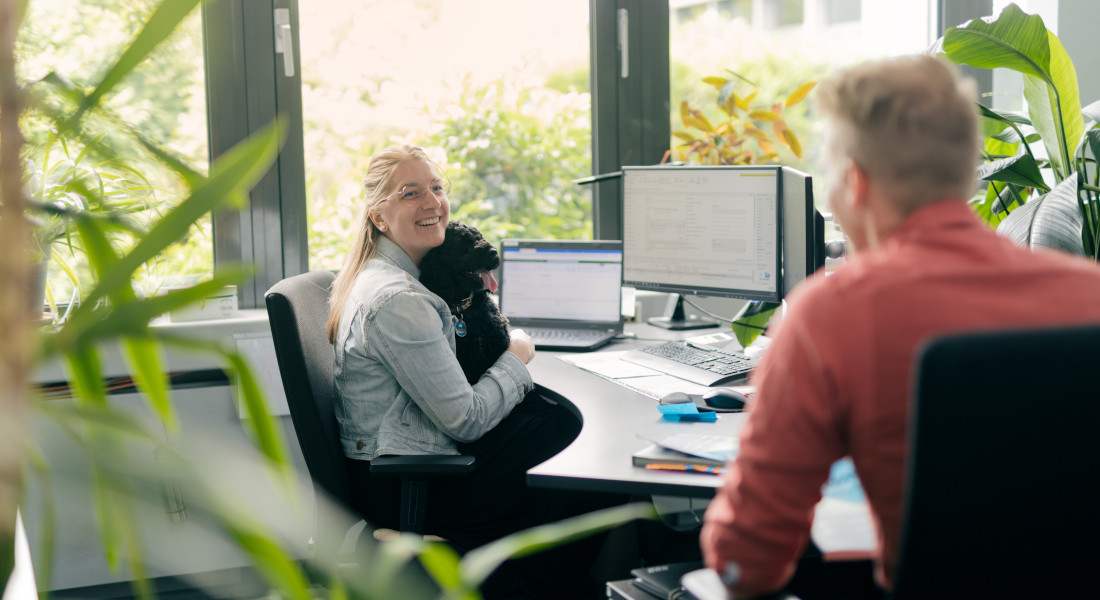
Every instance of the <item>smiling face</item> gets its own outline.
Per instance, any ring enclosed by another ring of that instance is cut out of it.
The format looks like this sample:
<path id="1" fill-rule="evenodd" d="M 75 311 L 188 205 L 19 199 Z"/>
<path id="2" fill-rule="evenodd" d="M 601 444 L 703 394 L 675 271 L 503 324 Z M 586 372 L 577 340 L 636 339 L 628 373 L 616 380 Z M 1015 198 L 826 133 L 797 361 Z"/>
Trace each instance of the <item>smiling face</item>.
<path id="1" fill-rule="evenodd" d="M 417 266 L 428 251 L 442 244 L 450 214 L 449 203 L 443 191 L 443 182 L 432 164 L 421 160 L 411 160 L 398 165 L 390 176 L 390 197 L 371 213 L 371 218 L 382 234 L 402 248 Z"/>

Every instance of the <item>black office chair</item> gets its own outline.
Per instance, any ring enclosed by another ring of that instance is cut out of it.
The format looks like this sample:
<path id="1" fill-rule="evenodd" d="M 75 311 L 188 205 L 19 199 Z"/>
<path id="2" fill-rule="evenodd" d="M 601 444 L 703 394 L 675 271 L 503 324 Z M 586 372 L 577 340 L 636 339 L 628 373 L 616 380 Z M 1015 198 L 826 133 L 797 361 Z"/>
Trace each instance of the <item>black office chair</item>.
<path id="1" fill-rule="evenodd" d="M 325 325 L 328 314 L 330 290 L 335 277 L 331 271 L 318 270 L 285 279 L 272 286 L 265 297 L 278 364 L 296 435 L 316 490 L 320 490 L 352 512 L 354 505 L 340 441 L 334 406 L 336 391 L 333 373 L 334 349 L 327 339 Z M 429 477 L 463 474 L 472 470 L 474 459 L 469 456 L 385 456 L 371 460 L 371 472 L 400 477 L 402 498 L 399 530 L 423 533 Z M 336 557 L 343 538 L 315 530 L 314 549 L 321 556 Z"/>
<path id="2" fill-rule="evenodd" d="M 896 600 L 938 598 L 1096 597 L 1097 589 L 1092 570 L 1100 559 L 1100 515 L 1096 491 L 1100 468 L 1100 388 L 1097 375 L 1100 364 L 1100 325 L 1073 328 L 956 335 L 932 342 L 918 355 L 911 415 L 906 500 L 893 596 Z"/>

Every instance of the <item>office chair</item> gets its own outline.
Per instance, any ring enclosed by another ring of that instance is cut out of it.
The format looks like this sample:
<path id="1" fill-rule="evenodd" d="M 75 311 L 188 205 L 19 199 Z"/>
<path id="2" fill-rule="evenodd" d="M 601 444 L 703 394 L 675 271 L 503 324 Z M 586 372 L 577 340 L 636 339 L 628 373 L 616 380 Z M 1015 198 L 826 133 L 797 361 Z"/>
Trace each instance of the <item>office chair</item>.
<path id="1" fill-rule="evenodd" d="M 910 417 L 906 497 L 893 598 L 1096 597 L 1096 582 L 1089 574 L 1099 561 L 1100 517 L 1095 490 L 1100 468 L 1100 395 L 1096 370 L 1100 362 L 1100 325 L 1070 328 L 956 335 L 931 342 L 918 354 Z"/>
<path id="2" fill-rule="evenodd" d="M 336 391 L 333 372 L 334 350 L 326 335 L 325 325 L 328 315 L 330 289 L 335 277 L 331 271 L 317 270 L 284 279 L 270 288 L 265 298 L 279 369 L 296 435 L 316 492 L 322 491 L 354 514 L 349 477 L 345 467 L 334 406 Z M 469 456 L 383 456 L 371 461 L 371 472 L 401 477 L 400 530 L 423 533 L 429 479 L 434 476 L 457 475 L 471 471 L 475 460 Z M 343 536 L 333 536 L 317 530 L 312 543 L 319 556 L 337 556 Z"/>

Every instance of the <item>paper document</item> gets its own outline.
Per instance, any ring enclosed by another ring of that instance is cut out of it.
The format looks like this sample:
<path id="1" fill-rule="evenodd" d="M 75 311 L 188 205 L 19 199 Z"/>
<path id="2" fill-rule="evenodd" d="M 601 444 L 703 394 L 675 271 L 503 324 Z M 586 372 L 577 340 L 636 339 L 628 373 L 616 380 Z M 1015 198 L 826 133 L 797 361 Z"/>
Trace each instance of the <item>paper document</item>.
<path id="1" fill-rule="evenodd" d="M 594 352 L 565 355 L 558 355 L 559 359 L 570 364 L 610 379 L 637 377 L 658 374 L 655 370 L 622 360 L 621 356 L 628 351 L 612 351 L 610 352 Z"/>
<path id="2" fill-rule="evenodd" d="M 731 436 L 695 434 L 675 434 L 649 440 L 661 447 L 694 456 L 702 457 L 714 461 L 724 463 L 734 456 L 740 447 L 738 438 Z"/>

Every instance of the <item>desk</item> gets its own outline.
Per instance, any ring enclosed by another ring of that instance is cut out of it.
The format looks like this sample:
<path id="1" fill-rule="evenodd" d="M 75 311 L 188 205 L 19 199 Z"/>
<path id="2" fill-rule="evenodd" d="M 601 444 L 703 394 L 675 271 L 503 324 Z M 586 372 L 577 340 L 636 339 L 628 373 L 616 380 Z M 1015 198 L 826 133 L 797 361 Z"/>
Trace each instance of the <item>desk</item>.
<path id="1" fill-rule="evenodd" d="M 533 378 L 546 392 L 547 396 L 574 411 L 582 421 L 582 430 L 574 442 L 555 456 L 528 471 L 527 480 L 531 486 L 589 491 L 712 498 L 724 480 L 715 475 L 649 470 L 633 466 L 632 454 L 650 443 L 643 438 L 656 439 L 679 433 L 737 436 L 748 417 L 748 413 L 719 413 L 717 423 L 665 421 L 657 411 L 655 400 L 558 359 L 560 353 L 540 351 L 529 365 Z M 865 557 L 877 545 L 868 505 L 827 498 L 818 504 L 812 532 L 813 539 L 828 556 Z M 627 329 L 650 341 L 631 340 L 614 342 L 605 350 L 625 350 L 655 343 L 654 339 L 675 339 L 700 334 L 694 331 L 679 335 L 649 326 L 631 324 Z"/>
<path id="2" fill-rule="evenodd" d="M 550 392 L 550 399 L 565 400 L 564 404 L 577 412 L 583 423 L 581 432 L 573 443 L 557 455 L 528 471 L 528 481 L 531 486 L 593 491 L 701 497 L 713 497 L 723 479 L 714 475 L 646 470 L 632 465 L 632 454 L 651 443 L 640 437 L 656 439 L 679 433 L 737 436 L 747 417 L 746 413 L 719 413 L 716 423 L 683 423 L 664 420 L 656 409 L 656 401 L 599 376 L 559 360 L 557 352 L 539 351 L 529 367 L 535 382 Z M 676 339 L 707 332 L 687 332 L 683 335 L 640 324 L 630 324 L 627 329 L 645 338 Z M 616 341 L 604 349 L 624 350 L 657 343 L 653 341 Z"/>

